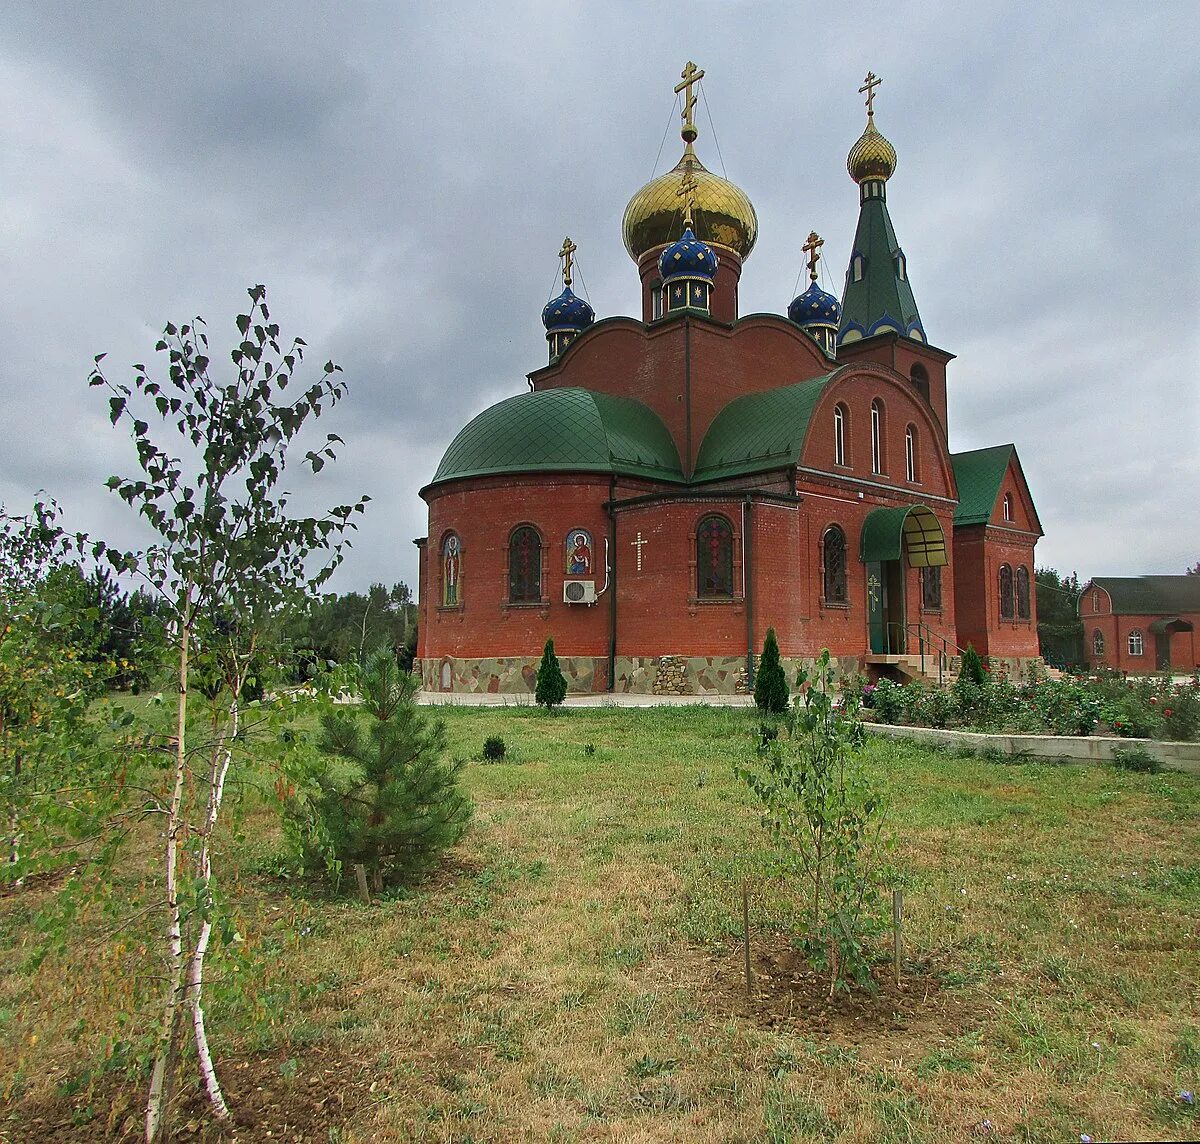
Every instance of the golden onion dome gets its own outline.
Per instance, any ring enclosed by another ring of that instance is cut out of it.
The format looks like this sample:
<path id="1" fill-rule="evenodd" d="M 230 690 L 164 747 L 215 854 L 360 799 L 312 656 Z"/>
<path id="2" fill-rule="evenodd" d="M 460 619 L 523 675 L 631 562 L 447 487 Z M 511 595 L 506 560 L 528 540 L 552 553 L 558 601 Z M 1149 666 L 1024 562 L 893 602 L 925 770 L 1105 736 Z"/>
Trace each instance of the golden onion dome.
<path id="1" fill-rule="evenodd" d="M 869 115 L 866 129 L 850 150 L 847 160 L 848 171 L 855 183 L 861 183 L 864 179 L 875 178 L 886 180 L 890 178 L 897 166 L 897 156 L 892 144 L 874 127 L 873 116 Z"/>
<path id="2" fill-rule="evenodd" d="M 711 246 L 732 251 L 743 259 L 749 255 L 757 239 L 758 221 L 753 205 L 743 190 L 732 183 L 708 171 L 696 157 L 691 141 L 687 140 L 683 156 L 673 169 L 647 183 L 629 201 L 623 217 L 623 235 L 625 246 L 636 263 L 648 252 L 678 239 L 683 232 L 684 203 L 679 191 L 685 173 L 690 172 L 695 182 L 693 220 L 693 235 Z"/>

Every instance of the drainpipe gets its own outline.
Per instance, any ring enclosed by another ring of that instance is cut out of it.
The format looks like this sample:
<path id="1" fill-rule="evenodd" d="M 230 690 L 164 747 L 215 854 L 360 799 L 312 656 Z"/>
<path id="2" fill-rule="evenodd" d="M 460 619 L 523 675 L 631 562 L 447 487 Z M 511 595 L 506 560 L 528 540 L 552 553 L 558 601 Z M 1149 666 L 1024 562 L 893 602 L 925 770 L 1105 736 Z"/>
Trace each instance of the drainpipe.
<path id="1" fill-rule="evenodd" d="M 606 571 L 610 578 L 608 587 L 612 590 L 609 601 L 609 639 L 607 691 L 615 692 L 615 665 L 617 641 L 617 602 L 618 598 L 616 564 L 616 480 L 615 476 L 610 479 L 610 496 L 606 507 L 609 518 L 609 543 L 605 561 L 611 565 Z"/>
<path id="2" fill-rule="evenodd" d="M 743 590 L 746 618 L 746 629 L 747 651 L 746 657 L 748 685 L 753 689 L 754 679 L 753 597 L 752 536 L 752 497 L 747 493 L 743 505 L 742 546 L 743 550 Z"/>

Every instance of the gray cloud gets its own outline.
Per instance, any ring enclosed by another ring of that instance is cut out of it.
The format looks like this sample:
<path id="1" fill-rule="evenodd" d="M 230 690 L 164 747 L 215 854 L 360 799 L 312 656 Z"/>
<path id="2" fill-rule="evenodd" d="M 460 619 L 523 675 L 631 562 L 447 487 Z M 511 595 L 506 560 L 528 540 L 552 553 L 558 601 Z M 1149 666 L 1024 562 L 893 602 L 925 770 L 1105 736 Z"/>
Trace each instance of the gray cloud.
<path id="1" fill-rule="evenodd" d="M 9 288 L 0 311 L 0 500 L 19 507 L 41 486 L 58 495 L 75 523 L 119 540 L 138 536 L 130 514 L 99 486 L 109 472 L 130 470 L 133 455 L 84 384 L 92 355 L 107 349 L 112 372 L 146 357 L 163 322 L 202 313 L 223 340 L 251 282 L 267 282 L 280 324 L 344 366 L 351 394 L 327 426 L 348 438 L 341 460 L 301 494 L 322 505 L 368 492 L 375 498 L 338 585 L 416 578 L 411 538 L 425 531 L 420 489 L 456 430 L 488 403 L 519 391 L 546 354 L 537 317 L 551 287 L 563 233 L 577 241 L 583 280 L 599 315 L 637 311 L 637 281 L 618 230 L 626 199 L 654 173 L 678 157 L 670 88 L 687 57 L 706 67 L 699 152 L 751 194 L 761 218 L 760 242 L 743 275 L 743 310 L 783 311 L 791 297 L 810 228 L 825 235 L 826 283 L 839 292 L 858 207 L 843 158 L 863 126 L 858 84 L 868 67 L 883 76 L 877 119 L 901 155 L 888 199 L 931 340 L 960 356 L 951 366 L 951 442 L 954 449 L 1015 441 L 1047 529 L 1039 561 L 1085 573 L 1175 572 L 1197 559 L 1196 230 L 1184 216 L 1197 167 L 1186 101 L 1199 18 L 1192 3 L 1159 4 L 1135 21 L 1118 5 L 1012 5 L 865 4 L 816 19 L 812 10 L 699 3 L 688 11 L 629 2 L 604 6 L 265 3 L 256 6 L 8 4 L 0 55 L 0 260 Z"/>

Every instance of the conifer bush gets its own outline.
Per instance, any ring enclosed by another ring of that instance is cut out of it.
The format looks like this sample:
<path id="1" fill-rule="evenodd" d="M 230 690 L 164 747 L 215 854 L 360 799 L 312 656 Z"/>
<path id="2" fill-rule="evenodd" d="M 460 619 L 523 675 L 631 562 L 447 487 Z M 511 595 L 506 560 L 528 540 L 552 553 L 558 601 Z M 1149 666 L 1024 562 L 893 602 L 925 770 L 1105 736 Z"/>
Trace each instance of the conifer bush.
<path id="1" fill-rule="evenodd" d="M 754 697 L 756 705 L 761 712 L 772 714 L 781 714 L 787 711 L 790 703 L 790 693 L 782 665 L 775 631 L 773 627 L 767 631 L 754 686 Z"/>
<path id="2" fill-rule="evenodd" d="M 550 711 L 563 703 L 567 690 L 567 684 L 560 668 L 555 654 L 553 638 L 549 638 L 546 642 L 537 675 L 535 697 L 537 703 Z"/>
<path id="3" fill-rule="evenodd" d="M 362 668 L 351 669 L 362 704 L 356 709 L 331 711 L 321 717 L 320 756 L 311 775 L 313 790 L 305 801 L 289 809 L 291 824 L 306 834 L 305 854 L 312 860 L 322 850 L 327 864 L 342 874 L 355 864 L 363 864 L 373 892 L 412 883 L 464 834 L 473 812 L 470 798 L 459 789 L 459 778 L 465 762 L 445 760 L 446 736 L 443 722 L 427 718 L 414 703 L 415 679 L 401 671 L 390 648 L 373 653 Z"/>

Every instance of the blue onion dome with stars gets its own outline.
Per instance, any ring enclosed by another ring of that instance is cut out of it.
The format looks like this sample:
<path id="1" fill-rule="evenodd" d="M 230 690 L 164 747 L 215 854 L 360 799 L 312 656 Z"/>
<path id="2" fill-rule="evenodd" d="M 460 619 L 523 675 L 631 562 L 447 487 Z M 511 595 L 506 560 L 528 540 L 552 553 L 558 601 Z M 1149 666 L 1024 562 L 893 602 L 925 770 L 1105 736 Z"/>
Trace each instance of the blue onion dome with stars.
<path id="1" fill-rule="evenodd" d="M 718 259 L 711 247 L 696 237 L 691 228 L 687 226 L 682 237 L 665 248 L 659 258 L 659 272 L 664 283 L 677 279 L 700 280 L 712 284 L 718 268 Z"/>
<path id="2" fill-rule="evenodd" d="M 577 332 L 584 330 L 591 326 L 595 319 L 594 310 L 588 302 L 574 294 L 568 284 L 559 295 L 547 303 L 542 313 L 542 321 L 548 333 L 564 331 Z"/>
<path id="3" fill-rule="evenodd" d="M 816 281 L 812 281 L 804 292 L 797 296 L 790 304 L 787 311 L 789 319 L 801 326 L 816 324 L 838 326 L 841 316 L 841 307 L 836 297 L 821 288 Z"/>

